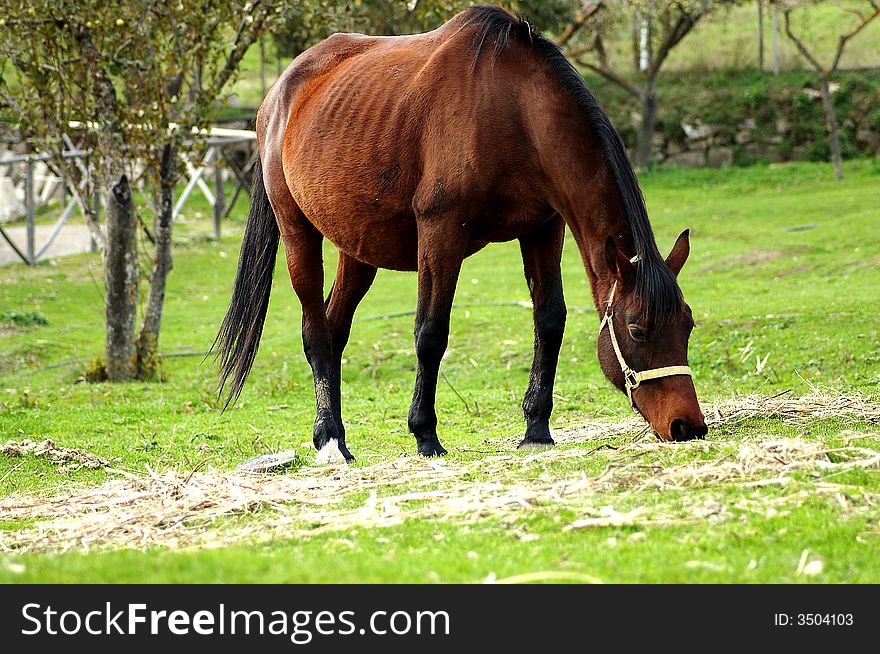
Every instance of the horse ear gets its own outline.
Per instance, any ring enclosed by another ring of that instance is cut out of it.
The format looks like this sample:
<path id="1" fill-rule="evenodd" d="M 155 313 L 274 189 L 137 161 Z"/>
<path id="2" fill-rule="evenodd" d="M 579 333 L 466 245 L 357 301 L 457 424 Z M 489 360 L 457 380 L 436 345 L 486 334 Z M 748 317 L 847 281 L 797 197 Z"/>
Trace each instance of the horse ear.
<path id="1" fill-rule="evenodd" d="M 609 268 L 610 273 L 620 281 L 622 287 L 628 287 L 634 279 L 635 273 L 635 268 L 633 264 L 618 248 L 612 235 L 608 235 L 605 245 L 606 262 Z"/>
<path id="2" fill-rule="evenodd" d="M 681 233 L 666 260 L 667 264 L 677 278 L 689 255 L 689 228 Z"/>

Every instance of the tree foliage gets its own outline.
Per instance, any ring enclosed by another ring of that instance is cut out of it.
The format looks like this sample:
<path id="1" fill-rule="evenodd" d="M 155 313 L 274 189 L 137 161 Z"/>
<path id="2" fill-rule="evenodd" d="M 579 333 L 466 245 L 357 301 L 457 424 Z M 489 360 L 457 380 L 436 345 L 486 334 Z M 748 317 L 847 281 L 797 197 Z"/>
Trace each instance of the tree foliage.
<path id="1" fill-rule="evenodd" d="M 465 0 L 326 0 L 322 2 L 301 3 L 286 10 L 283 19 L 273 28 L 273 36 L 279 51 L 286 56 L 292 57 L 336 31 L 358 32 L 381 35 L 410 34 L 434 29 L 462 10 L 477 3 Z M 540 29 L 553 32 L 563 28 L 574 16 L 578 3 L 571 0 L 500 0 L 497 4 L 525 18 Z"/>
<path id="2" fill-rule="evenodd" d="M 246 52 L 270 22 L 282 14 L 282 3 L 264 0 L 122 0 L 112 3 L 96 0 L 9 0 L 0 31 L 0 98 L 15 113 L 23 136 L 38 150 L 50 155 L 52 165 L 76 195 L 94 237 L 104 255 L 106 287 L 105 302 L 108 372 L 113 379 L 153 372 L 167 275 L 171 268 L 172 196 L 179 177 L 178 155 L 201 147 L 193 133 L 206 125 Z M 114 324 L 114 318 L 137 302 L 138 253 L 130 231 L 138 227 L 129 214 L 137 209 L 129 200 L 128 179 L 140 179 L 152 198 L 154 251 L 148 264 L 150 284 L 140 336 L 135 340 L 133 321 Z M 89 149 L 91 165 L 86 174 L 79 161 L 66 159 L 63 153 L 77 137 Z M 108 230 L 100 229 L 93 208 L 95 195 L 108 199 Z M 117 371 L 109 370 L 110 361 L 130 362 Z M 120 277 L 131 280 L 122 285 L 109 283 Z"/>
<path id="3" fill-rule="evenodd" d="M 102 162 L 139 160 L 157 182 L 163 146 L 170 144 L 180 151 L 191 138 L 191 129 L 205 127 L 217 101 L 237 72 L 238 63 L 277 9 L 272 2 L 174 0 L 132 0 L 110 3 L 99 0 L 11 0 L 0 40 L 0 65 L 7 81 L 2 88 L 6 100 L 17 112 L 21 132 L 41 150 L 54 154 L 64 148 L 63 135 L 71 132 L 69 121 L 78 121 L 93 127 L 91 146 Z M 14 80 L 6 73 L 15 68 Z"/>

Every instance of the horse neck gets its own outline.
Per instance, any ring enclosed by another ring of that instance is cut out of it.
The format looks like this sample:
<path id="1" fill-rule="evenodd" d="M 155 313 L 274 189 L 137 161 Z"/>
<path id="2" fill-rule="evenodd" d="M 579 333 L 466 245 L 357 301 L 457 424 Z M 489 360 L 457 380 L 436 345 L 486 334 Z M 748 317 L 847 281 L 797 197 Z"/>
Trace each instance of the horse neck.
<path id="1" fill-rule="evenodd" d="M 606 160 L 602 147 L 592 129 L 570 98 L 563 92 L 557 92 L 555 97 L 549 94 L 550 104 L 555 105 L 556 111 L 542 111 L 533 130 L 541 159 L 548 178 L 547 195 L 550 203 L 560 214 L 571 232 L 581 254 L 597 310 L 601 313 L 610 293 L 612 283 L 605 260 L 605 242 L 609 234 L 614 236 L 618 245 L 629 257 L 635 254 L 634 241 L 629 221 L 624 208 L 618 184 Z"/>

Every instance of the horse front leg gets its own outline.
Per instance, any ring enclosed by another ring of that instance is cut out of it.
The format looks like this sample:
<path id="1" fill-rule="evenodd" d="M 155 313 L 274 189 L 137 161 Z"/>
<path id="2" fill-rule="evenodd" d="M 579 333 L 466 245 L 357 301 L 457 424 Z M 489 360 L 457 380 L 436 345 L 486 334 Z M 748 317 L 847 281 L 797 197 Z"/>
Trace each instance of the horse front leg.
<path id="1" fill-rule="evenodd" d="M 523 410 L 526 423 L 526 433 L 518 448 L 555 444 L 548 428 L 553 405 L 552 393 L 566 319 L 566 308 L 563 293 L 560 263 L 564 238 L 564 222 L 558 216 L 534 231 L 520 238 L 520 242 L 525 274 L 533 302 L 534 338 L 534 356 L 528 387 L 523 400 Z"/>
<path id="2" fill-rule="evenodd" d="M 414 331 L 417 360 L 417 373 L 414 392 L 408 418 L 408 426 L 417 441 L 418 453 L 427 457 L 443 455 L 448 452 L 441 444 L 437 435 L 437 417 L 435 409 L 436 390 L 440 364 L 448 343 L 451 308 L 467 242 L 464 234 L 455 231 L 439 220 L 418 224 L 418 299 Z M 455 221 L 456 226 L 460 225 L 462 221 Z"/>

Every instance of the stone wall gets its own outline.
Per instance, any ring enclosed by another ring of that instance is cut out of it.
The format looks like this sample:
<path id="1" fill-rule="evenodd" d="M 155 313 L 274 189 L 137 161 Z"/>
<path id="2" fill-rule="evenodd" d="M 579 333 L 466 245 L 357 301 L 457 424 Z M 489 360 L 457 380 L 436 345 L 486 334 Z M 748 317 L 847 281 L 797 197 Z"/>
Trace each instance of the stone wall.
<path id="1" fill-rule="evenodd" d="M 718 168 L 745 161 L 757 161 L 776 162 L 811 159 L 812 144 L 791 143 L 794 139 L 789 121 L 782 119 L 776 120 L 772 130 L 759 129 L 755 118 L 745 118 L 736 125 L 733 131 L 729 125 L 706 124 L 698 119 L 691 123 L 685 122 L 680 123 L 681 131 L 679 138 L 668 137 L 666 132 L 655 132 L 653 142 L 654 162 L 681 167 L 709 167 Z M 849 125 L 861 154 L 868 156 L 880 156 L 880 129 Z"/>
<path id="2" fill-rule="evenodd" d="M 741 165 L 797 160 L 830 161 L 830 148 L 816 75 L 808 71 L 790 71 L 776 76 L 752 70 L 711 72 L 671 72 L 658 79 L 658 111 L 653 150 L 655 161 L 680 167 Z M 841 149 L 844 158 L 877 156 L 880 152 L 880 70 L 843 71 L 831 85 L 836 116 L 840 129 Z M 629 148 L 634 148 L 641 108 L 638 99 L 611 82 L 597 75 L 587 75 L 584 80 L 607 112 Z"/>

